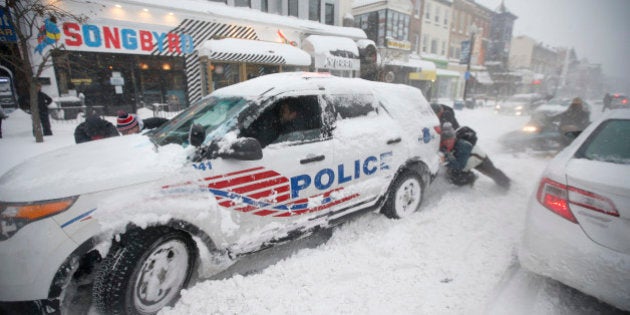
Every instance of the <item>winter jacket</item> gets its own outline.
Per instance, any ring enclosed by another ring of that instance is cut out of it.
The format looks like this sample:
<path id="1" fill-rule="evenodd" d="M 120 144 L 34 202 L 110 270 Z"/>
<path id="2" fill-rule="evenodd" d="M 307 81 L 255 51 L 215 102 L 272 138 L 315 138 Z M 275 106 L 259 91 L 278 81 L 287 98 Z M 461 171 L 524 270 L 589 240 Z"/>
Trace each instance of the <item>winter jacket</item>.
<path id="1" fill-rule="evenodd" d="M 49 112 L 48 107 L 52 102 L 52 99 L 46 94 L 40 91 L 38 91 L 38 107 L 40 115 L 40 116 L 44 115 L 48 115 Z"/>
<path id="2" fill-rule="evenodd" d="M 452 127 L 456 130 L 460 127 L 460 125 L 457 120 L 456 121 L 454 110 L 450 107 L 445 105 L 439 104 L 440 108 L 441 106 L 442 112 L 438 117 L 440 121 L 440 125 L 442 126 L 446 122 L 447 122 L 451 123 Z"/>
<path id="3" fill-rule="evenodd" d="M 78 125 L 75 129 L 74 135 L 76 144 L 110 137 L 119 136 L 119 134 L 115 126 L 111 123 L 105 120 L 98 117 L 90 117 L 84 122 Z"/>
<path id="4" fill-rule="evenodd" d="M 153 117 L 141 120 L 141 130 L 149 130 L 157 128 L 161 126 L 165 123 L 169 121 L 168 119 L 160 117 Z"/>
<path id="5" fill-rule="evenodd" d="M 457 139 L 453 148 L 453 151 L 449 152 L 445 156 L 447 163 L 448 168 L 460 171 L 465 171 L 469 159 L 471 155 L 473 149 L 473 145 L 469 142 L 465 140 L 461 139 Z"/>

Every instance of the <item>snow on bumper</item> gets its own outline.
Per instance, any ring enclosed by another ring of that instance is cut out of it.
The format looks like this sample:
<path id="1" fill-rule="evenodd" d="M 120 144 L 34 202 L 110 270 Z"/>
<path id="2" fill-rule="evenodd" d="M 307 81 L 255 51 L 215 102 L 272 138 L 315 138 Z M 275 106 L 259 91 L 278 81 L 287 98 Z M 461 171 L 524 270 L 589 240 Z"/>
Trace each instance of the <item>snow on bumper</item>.
<path id="1" fill-rule="evenodd" d="M 53 278 L 59 267 L 76 246 L 51 218 L 47 218 L 27 225 L 10 238 L 0 243 L 0 301 L 6 302 L 13 301 L 23 301 L 48 298 L 49 291 Z"/>
<path id="2" fill-rule="evenodd" d="M 519 249 L 519 259 L 523 267 L 538 274 L 552 278 L 602 300 L 619 308 L 630 311 L 630 255 L 611 250 L 592 241 L 582 230 L 579 225 L 570 222 L 553 213 L 532 199 L 529 206 L 522 243 Z"/>

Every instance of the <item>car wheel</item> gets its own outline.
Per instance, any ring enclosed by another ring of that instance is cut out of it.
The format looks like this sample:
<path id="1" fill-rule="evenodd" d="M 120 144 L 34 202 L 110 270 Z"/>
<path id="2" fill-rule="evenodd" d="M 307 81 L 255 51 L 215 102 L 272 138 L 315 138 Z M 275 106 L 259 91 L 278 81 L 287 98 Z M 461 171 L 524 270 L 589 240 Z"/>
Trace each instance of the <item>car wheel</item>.
<path id="1" fill-rule="evenodd" d="M 97 272 L 93 292 L 93 300 L 96 307 L 102 314 L 155 314 L 165 306 L 173 305 L 179 298 L 180 290 L 186 287 L 191 277 L 194 267 L 197 254 L 197 250 L 191 238 L 185 233 L 164 227 L 137 229 L 131 230 L 122 236 L 121 241 L 113 244 L 112 248 Z"/>
<path id="2" fill-rule="evenodd" d="M 425 184 L 420 175 L 414 172 L 405 171 L 396 178 L 388 193 L 387 199 L 382 209 L 383 214 L 388 217 L 398 219 L 407 217 L 419 209 L 423 199 Z"/>

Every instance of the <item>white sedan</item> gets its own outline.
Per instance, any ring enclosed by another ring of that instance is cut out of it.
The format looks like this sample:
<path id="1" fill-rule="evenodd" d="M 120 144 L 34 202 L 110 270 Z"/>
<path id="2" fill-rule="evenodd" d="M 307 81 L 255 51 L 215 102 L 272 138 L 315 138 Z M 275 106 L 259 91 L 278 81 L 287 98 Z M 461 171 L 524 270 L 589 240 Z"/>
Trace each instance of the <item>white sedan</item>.
<path id="1" fill-rule="evenodd" d="M 529 203 L 523 239 L 519 252 L 519 259 L 522 266 L 531 271 L 557 280 L 623 310 L 630 311 L 630 143 L 628 136 L 630 132 L 630 110 L 613 110 L 594 122 L 569 146 L 557 155 L 548 165 Z"/>

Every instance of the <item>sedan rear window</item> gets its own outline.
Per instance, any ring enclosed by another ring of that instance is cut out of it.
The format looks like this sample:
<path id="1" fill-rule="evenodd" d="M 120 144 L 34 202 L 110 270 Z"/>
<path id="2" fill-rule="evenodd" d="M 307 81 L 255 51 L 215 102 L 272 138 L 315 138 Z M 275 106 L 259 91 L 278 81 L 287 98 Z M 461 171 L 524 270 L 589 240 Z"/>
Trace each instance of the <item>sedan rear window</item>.
<path id="1" fill-rule="evenodd" d="M 630 133 L 630 120 L 609 120 L 598 127 L 580 149 L 577 153 L 577 158 L 585 158 L 591 160 L 621 164 L 630 164 L 630 141 L 627 140 Z"/>

